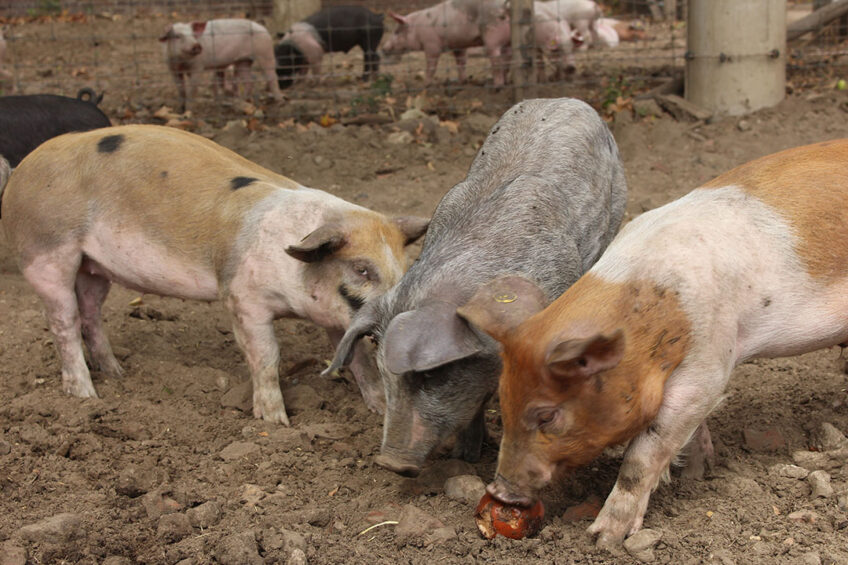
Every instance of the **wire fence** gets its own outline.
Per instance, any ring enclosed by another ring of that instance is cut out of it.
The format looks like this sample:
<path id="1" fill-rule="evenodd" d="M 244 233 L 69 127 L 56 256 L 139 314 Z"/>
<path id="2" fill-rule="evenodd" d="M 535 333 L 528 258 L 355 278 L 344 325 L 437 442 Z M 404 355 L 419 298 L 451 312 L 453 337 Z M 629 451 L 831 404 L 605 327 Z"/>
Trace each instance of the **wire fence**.
<path id="1" fill-rule="evenodd" d="M 164 116 L 179 115 L 181 101 L 172 73 L 164 59 L 162 36 L 170 24 L 224 18 L 245 18 L 264 24 L 276 45 L 292 23 L 277 19 L 273 0 L 0 0 L 0 15 L 6 43 L 0 64 L 3 93 L 54 93 L 74 96 L 84 86 L 107 92 L 103 105 L 115 121 L 153 121 L 163 105 L 173 110 Z M 362 82 L 365 55 L 361 48 L 324 54 L 319 74 L 297 75 L 278 101 L 269 97 L 255 57 L 250 77 L 255 84 L 248 104 L 244 87 L 232 98 L 225 89 L 212 89 L 217 72 L 205 71 L 191 105 L 192 115 L 214 123 L 244 114 L 268 122 L 329 116 L 335 119 L 362 120 L 378 114 L 392 120 L 409 107 L 424 92 L 433 111 L 449 117 L 480 109 L 496 114 L 513 102 L 513 85 L 494 84 L 497 70 L 483 46 L 468 48 L 465 81 L 458 81 L 458 62 L 445 44 L 434 75 L 429 77 L 426 54 L 419 48 L 402 54 L 383 55 L 378 72 Z M 683 75 L 686 49 L 686 2 L 667 0 L 608 0 L 601 8 L 604 16 L 588 32 L 560 11 L 546 11 L 554 2 L 535 2 L 535 55 L 542 65 L 521 87 L 524 95 L 581 97 L 599 108 L 619 105 L 638 93 Z M 789 90 L 835 82 L 844 71 L 848 25 L 842 18 L 788 46 Z M 384 50 L 402 24 L 391 13 L 406 15 L 434 4 L 425 0 L 323 0 L 322 6 L 359 5 L 377 14 L 384 28 L 382 43 Z M 416 31 L 457 25 L 457 14 L 446 11 L 427 18 L 409 19 L 406 27 Z M 801 18 L 827 0 L 788 3 L 788 21 Z M 453 0 L 462 4 L 481 3 L 497 5 L 508 15 L 502 0 Z M 233 38 L 218 34 L 216 53 L 223 53 Z M 232 67 L 222 71 L 233 90 Z M 511 62 L 505 55 L 500 64 L 509 75 Z M 295 13 L 299 0 L 291 0 L 289 13 Z M 297 63 L 306 71 L 309 65 L 304 57 Z M 508 48 L 509 35 L 499 41 Z M 615 30 L 616 41 L 610 38 L 609 29 Z"/>

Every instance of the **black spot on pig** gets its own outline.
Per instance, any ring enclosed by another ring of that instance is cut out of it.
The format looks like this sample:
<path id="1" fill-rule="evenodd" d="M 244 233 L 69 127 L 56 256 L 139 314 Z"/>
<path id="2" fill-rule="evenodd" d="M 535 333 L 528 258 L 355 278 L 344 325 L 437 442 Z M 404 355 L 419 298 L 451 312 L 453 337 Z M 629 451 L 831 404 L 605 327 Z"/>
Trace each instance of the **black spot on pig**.
<path id="1" fill-rule="evenodd" d="M 239 176 L 231 179 L 230 184 L 232 190 L 237 190 L 247 186 L 258 180 L 257 178 Z"/>
<path id="2" fill-rule="evenodd" d="M 124 141 L 125 137 L 124 135 L 112 135 L 101 138 L 97 146 L 98 153 L 112 153 L 116 151 Z"/>
<path id="3" fill-rule="evenodd" d="M 767 297 L 763 299 L 762 304 L 764 308 L 769 306 L 771 303 L 772 302 L 770 298 Z"/>
<path id="4" fill-rule="evenodd" d="M 357 311 L 363 306 L 365 302 L 362 298 L 352 295 L 344 285 L 340 285 L 338 289 L 339 293 L 348 304 L 353 311 Z"/>

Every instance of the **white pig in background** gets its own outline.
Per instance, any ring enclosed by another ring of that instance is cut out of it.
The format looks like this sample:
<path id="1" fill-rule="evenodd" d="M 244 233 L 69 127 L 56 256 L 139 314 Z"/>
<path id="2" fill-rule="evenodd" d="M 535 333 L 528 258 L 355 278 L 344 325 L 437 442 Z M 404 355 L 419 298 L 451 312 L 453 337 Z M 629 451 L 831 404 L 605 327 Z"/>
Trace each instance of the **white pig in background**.
<path id="1" fill-rule="evenodd" d="M 603 13 L 597 3 L 592 0 L 552 0 L 545 2 L 540 2 L 544 7 L 545 13 L 558 21 L 565 20 L 572 30 L 572 39 L 580 49 L 585 50 L 592 43 L 597 40 L 596 24 L 598 19 L 602 17 Z"/>
<path id="2" fill-rule="evenodd" d="M 162 126 L 132 125 L 63 135 L 45 142 L 19 164 L 2 194 L 2 224 L 8 244 L 16 256 L 23 275 L 43 301 L 62 365 L 63 391 L 78 397 L 97 397 L 83 354 L 84 340 L 93 365 L 114 378 L 122 373 L 103 328 L 100 311 L 112 282 L 142 292 L 206 301 L 223 300 L 232 316 L 234 336 L 245 354 L 252 378 L 254 415 L 267 421 L 289 424 L 278 380 L 279 351 L 272 320 L 282 317 L 307 318 L 339 338 L 356 310 L 394 285 L 406 269 L 405 247 L 426 231 L 427 219 L 407 217 L 392 219 L 319 190 L 308 188 L 253 163 L 201 136 Z M 369 407 L 380 407 L 379 391 L 369 386 L 354 372 Z"/>
<path id="3" fill-rule="evenodd" d="M 6 49 L 6 42 L 4 36 L 2 27 L 0 27 L 0 88 L 4 91 L 13 89 L 13 79 L 12 75 L 5 67 L 4 61 Z"/>
<path id="4" fill-rule="evenodd" d="M 245 19 L 218 19 L 209 21 L 171 24 L 159 39 L 164 45 L 165 58 L 179 91 L 181 107 L 185 110 L 189 95 L 194 99 L 201 71 L 216 70 L 215 88 L 224 88 L 224 69 L 234 64 L 236 85 L 244 83 L 247 97 L 251 92 L 252 83 L 249 68 L 256 63 L 274 99 L 279 100 L 281 96 L 277 80 L 273 41 L 266 28 L 259 24 Z M 186 92 L 186 77 L 189 83 L 189 93 Z"/>
<path id="5" fill-rule="evenodd" d="M 510 27 L 508 13 L 502 0 L 446 0 L 436 5 L 413 12 L 405 16 L 393 13 L 389 14 L 399 25 L 382 46 L 383 52 L 389 55 L 406 53 L 412 51 L 424 51 L 426 60 L 426 82 L 431 83 L 434 77 L 440 55 L 446 51 L 452 51 L 455 57 L 459 82 L 465 82 L 466 49 L 483 45 L 491 62 L 495 86 L 503 86 L 510 55 Z"/>
<path id="6" fill-rule="evenodd" d="M 545 82 L 547 78 L 545 74 L 545 58 L 555 67 L 554 80 L 561 80 L 575 71 L 573 49 L 582 45 L 582 38 L 576 37 L 577 32 L 572 30 L 566 18 L 557 18 L 555 2 L 534 2 L 534 39 L 537 49 L 536 65 L 538 82 Z"/>

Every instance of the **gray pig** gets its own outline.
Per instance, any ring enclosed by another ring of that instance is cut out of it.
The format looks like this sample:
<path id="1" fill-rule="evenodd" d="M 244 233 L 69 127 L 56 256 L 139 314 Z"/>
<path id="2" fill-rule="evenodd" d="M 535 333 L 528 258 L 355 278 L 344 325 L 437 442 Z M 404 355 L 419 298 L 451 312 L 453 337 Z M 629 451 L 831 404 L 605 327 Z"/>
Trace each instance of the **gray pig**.
<path id="1" fill-rule="evenodd" d="M 538 283 L 549 302 L 561 294 L 595 263 L 618 229 L 625 207 L 626 185 L 617 147 L 605 124 L 590 106 L 573 98 L 526 100 L 514 106 L 494 125 L 465 178 L 445 195 L 434 213 L 420 257 L 395 287 L 359 310 L 341 341 L 328 374 L 351 359 L 356 342 L 369 334 L 378 344 L 377 358 L 387 399 L 382 449 L 375 463 L 403 475 L 416 476 L 430 452 L 455 435 L 454 456 L 477 461 L 485 434 L 483 406 L 495 389 L 501 368 L 497 343 L 459 317 L 455 311 L 472 297 L 478 287 L 498 276 L 517 273 Z M 516 297 L 503 297 L 507 303 Z"/>

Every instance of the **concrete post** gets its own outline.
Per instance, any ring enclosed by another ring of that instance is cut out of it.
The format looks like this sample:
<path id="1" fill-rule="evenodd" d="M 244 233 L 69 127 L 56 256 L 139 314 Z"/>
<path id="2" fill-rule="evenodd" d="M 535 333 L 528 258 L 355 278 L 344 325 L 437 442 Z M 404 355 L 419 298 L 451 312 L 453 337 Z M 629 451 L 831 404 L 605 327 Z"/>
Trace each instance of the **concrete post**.
<path id="1" fill-rule="evenodd" d="M 270 32 L 284 32 L 294 23 L 301 20 L 315 12 L 321 10 L 321 0 L 273 0 L 273 12 L 272 19 L 273 23 L 270 27 Z"/>
<path id="2" fill-rule="evenodd" d="M 786 9 L 785 0 L 689 0 L 688 10 L 685 94 L 687 100 L 717 115 L 740 115 L 779 103 L 785 96 Z"/>
<path id="3" fill-rule="evenodd" d="M 535 41 L 533 25 L 534 13 L 533 0 L 511 0 L 510 27 L 511 38 L 512 76 L 515 102 L 534 96 L 535 90 L 532 85 L 534 75 L 535 49 Z"/>

